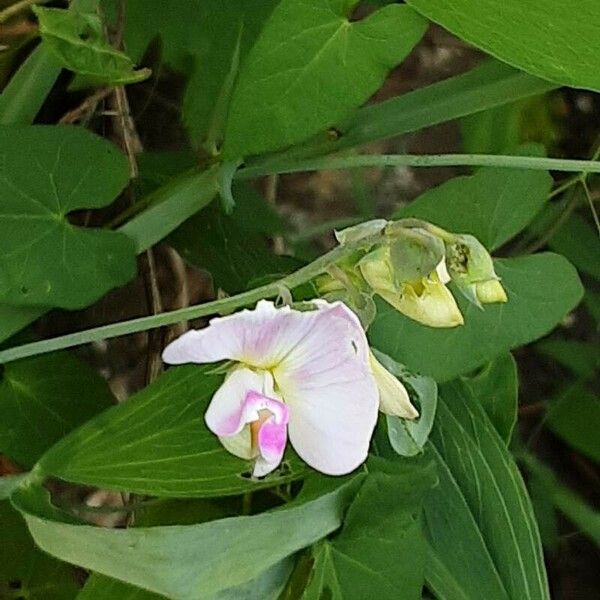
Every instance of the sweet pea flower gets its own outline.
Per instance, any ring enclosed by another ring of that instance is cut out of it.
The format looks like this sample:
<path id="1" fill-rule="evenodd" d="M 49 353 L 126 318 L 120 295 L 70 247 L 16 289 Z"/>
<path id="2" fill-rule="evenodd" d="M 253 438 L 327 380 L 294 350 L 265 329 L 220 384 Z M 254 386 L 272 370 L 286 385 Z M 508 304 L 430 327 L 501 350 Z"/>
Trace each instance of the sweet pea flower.
<path id="1" fill-rule="evenodd" d="M 351 472 L 366 459 L 370 441 L 376 423 L 380 396 L 385 402 L 386 411 L 410 418 L 417 416 L 401 384 L 379 364 L 374 365 L 365 334 L 356 315 L 341 302 L 314 301 L 315 310 L 301 311 L 286 307 L 276 308 L 272 302 L 262 300 L 254 310 L 244 310 L 229 316 L 212 319 L 206 329 L 189 331 L 168 345 L 163 354 L 164 361 L 171 364 L 194 363 L 211 363 L 226 360 L 235 362 L 222 384 L 213 397 L 205 414 L 206 425 L 218 437 L 227 450 L 243 459 L 255 459 L 253 475 L 260 478 L 272 471 L 281 463 L 288 437 L 297 454 L 309 465 L 325 474 L 340 475 Z M 386 377 L 383 382 L 381 369 L 398 384 Z M 377 384 L 380 379 L 383 383 L 381 394 Z"/>

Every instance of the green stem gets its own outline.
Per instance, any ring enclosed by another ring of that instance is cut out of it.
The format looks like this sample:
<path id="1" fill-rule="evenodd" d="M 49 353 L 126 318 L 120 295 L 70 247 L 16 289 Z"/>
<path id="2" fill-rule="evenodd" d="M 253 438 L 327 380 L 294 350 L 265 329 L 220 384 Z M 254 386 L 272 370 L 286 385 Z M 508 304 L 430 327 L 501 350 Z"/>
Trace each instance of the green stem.
<path id="1" fill-rule="evenodd" d="M 361 247 L 367 247 L 380 240 L 381 236 L 377 235 L 334 249 L 320 257 L 312 263 L 277 281 L 239 294 L 231 297 L 172 311 L 90 329 L 70 334 L 19 346 L 0 351 L 0 364 L 11 362 L 19 359 L 65 349 L 92 342 L 149 330 L 183 321 L 215 314 L 223 314 L 254 303 L 262 299 L 277 296 L 282 287 L 292 289 L 325 272 L 330 265 L 343 257 L 346 253 Z"/>
<path id="2" fill-rule="evenodd" d="M 366 155 L 335 157 L 325 157 L 301 160 L 274 162 L 265 166 L 248 167 L 236 172 L 236 178 L 245 179 L 263 176 L 276 173 L 290 173 L 310 171 L 392 166 L 431 167 L 466 166 L 485 166 L 537 170 L 549 170 L 571 172 L 600 173 L 600 162 L 597 161 L 502 155 L 464 154 L 419 155 L 405 154 L 401 155 Z"/>

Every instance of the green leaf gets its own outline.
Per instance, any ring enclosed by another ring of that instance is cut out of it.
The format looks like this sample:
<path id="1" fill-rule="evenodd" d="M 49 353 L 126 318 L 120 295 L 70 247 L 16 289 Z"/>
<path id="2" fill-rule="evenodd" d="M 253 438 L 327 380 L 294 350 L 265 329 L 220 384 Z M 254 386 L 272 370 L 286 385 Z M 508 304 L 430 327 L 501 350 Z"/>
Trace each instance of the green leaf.
<path id="1" fill-rule="evenodd" d="M 558 86 L 511 68 L 500 62 L 490 60 L 475 69 L 377 104 L 370 104 L 358 110 L 345 121 L 336 125 L 336 130 L 340 132 L 335 141 L 330 136 L 320 133 L 304 144 L 271 158 L 259 158 L 247 162 L 252 165 L 261 165 L 332 153 L 400 135 L 509 103 L 548 91 Z"/>
<path id="2" fill-rule="evenodd" d="M 530 473 L 530 477 L 538 482 L 541 491 L 549 501 L 583 532 L 591 538 L 600 547 L 600 513 L 585 502 L 576 494 L 558 480 L 552 470 L 536 459 L 533 455 L 527 453 L 519 456 Z"/>
<path id="3" fill-rule="evenodd" d="M 513 356 L 509 353 L 500 356 L 482 367 L 476 374 L 468 377 L 463 377 L 463 382 L 470 390 L 475 397 L 479 399 L 490 420 L 503 440 L 509 445 L 517 419 L 518 399 L 518 376 L 516 363 Z"/>
<path id="4" fill-rule="evenodd" d="M 318 488 L 316 496 L 307 494 L 282 508 L 258 515 L 228 518 L 196 525 L 118 529 L 107 529 L 62 521 L 57 518 L 42 488 L 30 487 L 13 496 L 13 502 L 24 515 L 36 543 L 46 552 L 83 567 L 166 596 L 184 599 L 207 598 L 223 590 L 249 582 L 291 554 L 322 539 L 341 525 L 344 513 L 363 477 L 359 475 L 352 478 L 329 478 L 328 488 Z"/>
<path id="5" fill-rule="evenodd" d="M 480 404 L 480 399 L 473 396 L 464 384 L 456 382 L 443 386 L 438 409 L 438 417 L 431 436 L 431 450 L 437 461 L 440 484 L 425 497 L 425 513 L 426 529 L 432 551 L 426 572 L 428 585 L 439 599 L 469 598 L 485 598 L 490 600 L 515 598 L 548 599 L 549 595 L 538 531 L 530 501 L 516 465 Z"/>
<path id="6" fill-rule="evenodd" d="M 278 149 L 301 141 L 317 131 L 331 126 L 350 115 L 352 110 L 364 102 L 378 89 L 390 69 L 403 60 L 425 32 L 425 22 L 408 7 L 393 5 L 384 8 L 356 23 L 347 18 L 357 0 L 337 0 L 324 4 L 319 0 L 282 0 L 267 21 L 242 68 L 233 94 L 226 128 L 224 153 L 231 159 Z"/>
<path id="7" fill-rule="evenodd" d="M 370 598 L 381 600 L 420 599 L 423 584 L 426 547 L 421 525 L 422 497 L 435 481 L 434 471 L 423 463 L 403 460 L 388 464 L 382 459 L 371 459 L 368 466 L 369 474 L 348 510 L 341 532 L 332 538 L 321 542 L 312 549 L 313 566 L 308 585 L 302 596 L 303 600 L 319 600 L 323 598 L 334 600 L 359 600 Z"/>
<path id="8" fill-rule="evenodd" d="M 128 182 L 128 165 L 125 156 L 110 143 L 80 128 L 62 126 L 0 127 L 0 300 L 8 304 L 55 306 L 74 309 L 90 304 L 111 288 L 124 284 L 134 276 L 136 267 L 133 243 L 125 235 L 116 232 L 75 227 L 66 216 L 73 210 L 100 208 L 110 203 Z"/>
<path id="9" fill-rule="evenodd" d="M 88 579 L 84 587 L 77 596 L 77 600 L 160 600 L 166 597 L 121 582 L 104 576 L 93 573 Z"/>
<path id="10" fill-rule="evenodd" d="M 412 373 L 405 367 L 379 351 L 373 349 L 374 354 L 381 363 L 406 386 L 413 404 L 419 412 L 419 417 L 414 420 L 408 420 L 393 416 L 386 416 L 388 437 L 391 445 L 395 452 L 402 456 L 413 456 L 422 452 L 433 425 L 437 404 L 437 385 L 433 379 Z"/>
<path id="11" fill-rule="evenodd" d="M 125 403 L 104 412 L 64 438 L 44 455 L 38 465 L 42 472 L 71 482 L 158 496 L 187 497 L 204 497 L 239 494 L 291 481 L 307 474 L 304 465 L 296 458 L 287 459 L 281 470 L 257 482 L 245 476 L 251 467 L 250 463 L 228 453 L 205 425 L 203 416 L 209 401 L 222 382 L 224 376 L 211 374 L 215 366 L 189 365 L 168 371 L 149 386 L 133 396 Z"/>
<path id="12" fill-rule="evenodd" d="M 541 5 L 536 3 L 524 3 L 520 0 L 406 0 L 410 6 L 456 35 L 496 57 L 516 67 L 540 77 L 565 85 L 600 90 L 600 77 L 597 67 L 597 56 L 598 46 L 589 40 L 596 40 L 600 24 L 600 16 L 596 0 L 578 0 L 576 8 L 559 0 L 548 0 Z"/>
<path id="13" fill-rule="evenodd" d="M 555 251 L 560 253 L 567 257 L 580 271 L 600 280 L 600 245 L 597 232 L 591 224 L 578 214 L 573 214 L 556 232 L 548 241 L 548 246 Z"/>
<path id="14" fill-rule="evenodd" d="M 250 3 L 245 0 L 229 0 L 225 5 L 219 0 L 212 0 L 212 2 L 203 2 L 204 16 L 197 34 L 202 37 L 202 44 L 197 44 L 194 54 L 194 67 L 186 88 L 183 107 L 183 118 L 191 139 L 195 142 L 202 141 L 207 135 L 218 150 L 221 144 L 233 86 L 241 64 L 255 41 L 264 23 L 277 4 L 279 0 L 255 0 Z M 169 5 L 167 12 L 172 10 Z"/>
<path id="15" fill-rule="evenodd" d="M 465 325 L 451 329 L 438 329 L 428 328 L 405 317 L 381 300 L 378 304 L 378 315 L 370 329 L 369 336 L 374 346 L 413 371 L 434 377 L 438 381 L 445 381 L 470 371 L 511 349 L 539 338 L 556 326 L 579 302 L 582 296 L 582 288 L 575 269 L 561 256 L 548 253 L 495 261 L 495 267 L 509 298 L 506 304 L 487 305 L 483 312 L 455 293 L 465 319 Z"/>
<path id="16" fill-rule="evenodd" d="M 149 207 L 122 226 L 119 231 L 133 239 L 138 253 L 151 247 L 167 236 L 194 214 L 212 202 L 218 191 L 217 170 L 216 166 L 204 171 L 199 171 L 195 169 L 171 180 L 151 194 L 146 200 Z"/>
<path id="17" fill-rule="evenodd" d="M 2 532 L 2 542 L 0 546 L 0 598 L 26 598 L 32 600 L 70 600 L 76 597 L 78 589 L 74 570 L 69 566 L 54 559 L 37 549 L 30 536 L 22 516 L 4 500 L 0 505 L 0 528 Z"/>
<path id="18" fill-rule="evenodd" d="M 61 69 L 46 47 L 38 46 L 20 66 L 0 95 L 0 125 L 30 125 L 38 113 L 42 105 L 59 76 Z"/>
<path id="19" fill-rule="evenodd" d="M 21 465 L 31 467 L 47 449 L 72 430 L 112 404 L 113 398 L 107 384 L 96 372 L 64 351 L 15 362 L 5 366 L 0 384 L 0 451 Z"/>
<path id="20" fill-rule="evenodd" d="M 142 81 L 150 76 L 151 72 L 148 68 L 136 71 L 133 61 L 123 53 L 113 48 L 105 39 L 102 20 L 97 14 L 76 11 L 42 7 L 33 5 L 33 10 L 38 19 L 40 32 L 43 42 L 60 65 L 86 77 L 98 84 L 107 84 L 120 85 Z"/>
<path id="21" fill-rule="evenodd" d="M 521 137 L 521 116 L 522 102 L 517 102 L 503 105 L 465 117 L 461 124 L 461 129 L 464 151 L 468 153 L 499 154 L 511 154 L 518 147 Z"/>
<path id="22" fill-rule="evenodd" d="M 490 250 L 497 248 L 520 232 L 535 216 L 546 202 L 553 180 L 547 172 L 527 170 L 510 170 L 495 168 L 481 168 L 473 175 L 453 178 L 437 187 L 428 190 L 414 201 L 394 214 L 394 218 L 415 217 L 426 220 L 457 233 L 467 233 L 475 236 Z"/>
<path id="23" fill-rule="evenodd" d="M 600 420 L 600 398 L 582 384 L 577 384 L 571 386 L 550 404 L 546 417 L 546 422 L 550 429 L 569 444 L 594 460 L 600 463 L 600 438 L 598 434 L 598 424 Z"/>
<path id="24" fill-rule="evenodd" d="M 209 272 L 212 276 L 215 288 L 220 288 L 230 293 L 236 293 L 247 289 L 252 281 L 267 275 L 284 275 L 299 267 L 301 263 L 291 257 L 275 255 L 261 230 L 266 229 L 266 223 L 260 221 L 261 213 L 265 212 L 265 201 L 248 187 L 235 183 L 234 188 L 234 195 L 240 208 L 236 208 L 231 215 L 224 214 L 220 206 L 212 204 L 188 220 L 169 237 L 169 241 L 186 261 Z"/>
<path id="25" fill-rule="evenodd" d="M 539 352 L 565 367 L 580 377 L 587 379 L 593 377 L 600 367 L 600 357 L 595 343 L 556 339 L 547 339 L 536 344 L 535 349 Z"/>

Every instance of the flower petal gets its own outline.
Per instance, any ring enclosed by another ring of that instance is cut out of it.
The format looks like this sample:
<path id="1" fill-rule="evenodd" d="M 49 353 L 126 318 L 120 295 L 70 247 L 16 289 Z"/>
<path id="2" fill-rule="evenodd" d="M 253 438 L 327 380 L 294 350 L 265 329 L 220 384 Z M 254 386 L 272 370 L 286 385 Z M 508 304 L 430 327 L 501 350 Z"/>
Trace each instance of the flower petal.
<path id="1" fill-rule="evenodd" d="M 407 419 L 415 419 L 420 415 L 411 403 L 409 395 L 404 385 L 378 361 L 376 357 L 371 353 L 370 358 L 371 368 L 377 384 L 379 393 L 379 410 L 385 414 L 389 415 L 393 415 Z"/>
<path id="2" fill-rule="evenodd" d="M 377 418 L 378 396 L 376 384 L 368 363 L 368 347 L 365 334 L 356 316 L 340 302 L 331 304 L 321 301 L 317 303 L 319 318 L 311 330 L 273 371 L 276 383 L 284 400 L 290 407 L 289 437 L 292 445 L 303 460 L 316 469 L 330 475 L 345 474 L 355 469 L 366 459 L 370 440 Z"/>
<path id="3" fill-rule="evenodd" d="M 296 311 L 288 307 L 276 308 L 271 301 L 259 301 L 254 310 L 244 310 L 226 317 L 212 319 L 207 327 L 201 330 L 190 330 L 167 346 L 163 353 L 163 360 L 168 364 L 197 363 L 210 363 L 227 359 L 237 361 L 256 368 L 269 369 L 278 363 L 310 332 L 318 318 L 318 311 Z"/>
<path id="4" fill-rule="evenodd" d="M 205 414 L 205 421 L 209 429 L 219 436 L 232 436 L 241 432 L 244 426 L 248 421 L 243 413 L 244 402 L 249 391 L 253 391 L 260 394 L 270 392 L 272 393 L 272 376 L 266 372 L 257 372 L 247 368 L 239 367 L 230 372 L 221 386 L 214 395 Z"/>
<path id="5" fill-rule="evenodd" d="M 258 445 L 259 455 L 256 461 L 253 473 L 254 477 L 262 477 L 275 469 L 281 462 L 287 441 L 287 422 L 277 423 L 274 415 L 261 425 L 258 435 Z"/>

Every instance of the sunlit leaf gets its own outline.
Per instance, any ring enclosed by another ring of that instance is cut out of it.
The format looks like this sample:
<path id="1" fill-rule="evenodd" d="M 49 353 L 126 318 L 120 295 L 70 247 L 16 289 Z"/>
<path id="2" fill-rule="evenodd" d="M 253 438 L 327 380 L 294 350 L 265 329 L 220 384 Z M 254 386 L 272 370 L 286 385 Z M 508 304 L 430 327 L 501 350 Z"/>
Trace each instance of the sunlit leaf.
<path id="1" fill-rule="evenodd" d="M 125 54 L 113 48 L 105 38 L 102 20 L 97 14 L 70 10 L 34 6 L 33 9 L 38 19 L 43 42 L 61 65 L 100 84 L 123 84 L 139 82 L 149 77 L 151 73 L 149 69 L 136 70 L 133 61 Z"/>
<path id="2" fill-rule="evenodd" d="M 557 0 L 547 0 L 542 4 L 517 0 L 406 0 L 409 5 L 461 38 L 514 66 L 536 75 L 564 85 L 600 90 L 600 80 L 597 67 L 597 46 L 588 42 L 596 38 L 600 23 L 600 16 L 596 0 L 578 0 L 576 6 Z"/>
<path id="3" fill-rule="evenodd" d="M 357 0 L 337 0 L 325 4 L 319 0 L 282 0 L 267 21 L 242 68 L 232 97 L 225 135 L 224 154 L 232 158 L 278 149 L 303 140 L 317 131 L 334 125 L 367 99 L 382 83 L 388 71 L 405 57 L 424 33 L 426 23 L 407 6 L 390 5 L 357 22 L 349 20 L 350 13 Z"/>

